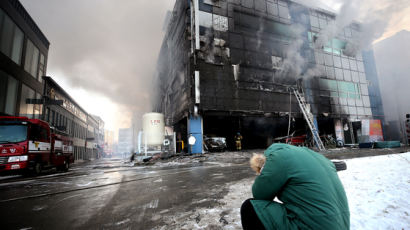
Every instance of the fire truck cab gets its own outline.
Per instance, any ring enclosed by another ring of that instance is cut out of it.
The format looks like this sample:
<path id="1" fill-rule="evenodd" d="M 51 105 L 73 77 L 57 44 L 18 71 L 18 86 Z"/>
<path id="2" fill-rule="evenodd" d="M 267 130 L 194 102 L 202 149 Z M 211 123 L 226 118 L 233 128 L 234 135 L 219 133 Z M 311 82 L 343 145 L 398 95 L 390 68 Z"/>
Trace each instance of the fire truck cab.
<path id="1" fill-rule="evenodd" d="M 55 133 L 50 127 L 48 123 L 38 119 L 30 119 L 26 117 L 0 117 L 0 173 L 16 173 L 18 172 L 36 174 L 40 174 L 43 169 L 49 169 L 55 167 L 59 170 L 66 171 L 69 169 L 69 165 L 74 162 L 73 153 L 73 143 L 70 137 Z"/>

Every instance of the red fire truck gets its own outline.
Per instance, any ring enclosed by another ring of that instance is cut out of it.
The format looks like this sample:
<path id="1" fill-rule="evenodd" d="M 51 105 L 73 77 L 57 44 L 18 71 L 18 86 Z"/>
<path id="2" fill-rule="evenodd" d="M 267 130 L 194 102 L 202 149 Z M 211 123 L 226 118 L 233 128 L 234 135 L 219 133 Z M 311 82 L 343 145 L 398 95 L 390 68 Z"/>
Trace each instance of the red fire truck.
<path id="1" fill-rule="evenodd" d="M 18 172 L 36 174 L 40 174 L 43 169 L 50 169 L 54 167 L 62 171 L 68 171 L 70 163 L 74 163 L 73 150 L 73 143 L 72 138 L 54 132 L 50 127 L 48 123 L 38 119 L 30 119 L 26 117 L 0 117 L 0 173 L 13 173 Z"/>

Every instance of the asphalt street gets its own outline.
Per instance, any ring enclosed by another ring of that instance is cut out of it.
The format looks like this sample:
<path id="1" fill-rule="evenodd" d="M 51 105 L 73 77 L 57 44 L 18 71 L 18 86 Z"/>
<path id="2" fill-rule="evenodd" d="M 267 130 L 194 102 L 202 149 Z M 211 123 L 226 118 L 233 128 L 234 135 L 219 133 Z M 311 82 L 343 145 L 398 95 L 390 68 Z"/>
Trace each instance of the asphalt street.
<path id="1" fill-rule="evenodd" d="M 154 227 L 163 226 L 162 215 L 169 215 L 173 213 L 184 212 L 197 208 L 211 207 L 219 202 L 227 192 L 225 184 L 254 175 L 246 163 L 227 163 L 211 161 L 204 162 L 198 161 L 189 162 L 182 164 L 167 164 L 148 166 L 134 166 L 120 159 L 104 159 L 76 165 L 67 173 L 48 172 L 40 176 L 31 178 L 17 177 L 0 177 L 0 186 L 1 194 L 0 203 L 1 229 L 150 229 Z M 196 203 L 192 201 L 205 199 L 207 202 Z"/>
<path id="2" fill-rule="evenodd" d="M 61 173 L 50 171 L 36 177 L 26 177 L 18 176 L 0 177 L 0 213 L 1 229 L 153 229 L 167 229 L 167 218 L 183 213 L 188 213 L 197 209 L 206 208 L 210 209 L 224 202 L 223 198 L 228 192 L 228 184 L 247 178 L 256 177 L 247 164 L 253 152 L 263 152 L 263 150 L 251 151 L 214 153 L 196 157 L 181 157 L 159 162 L 153 165 L 145 165 L 137 166 L 121 159 L 102 159 L 73 165 L 69 172 Z M 371 155 L 380 155 L 398 153 L 409 150 L 405 148 L 376 150 L 364 149 L 351 149 L 345 148 L 329 151 L 323 154 L 331 159 L 342 159 L 360 157 Z"/>

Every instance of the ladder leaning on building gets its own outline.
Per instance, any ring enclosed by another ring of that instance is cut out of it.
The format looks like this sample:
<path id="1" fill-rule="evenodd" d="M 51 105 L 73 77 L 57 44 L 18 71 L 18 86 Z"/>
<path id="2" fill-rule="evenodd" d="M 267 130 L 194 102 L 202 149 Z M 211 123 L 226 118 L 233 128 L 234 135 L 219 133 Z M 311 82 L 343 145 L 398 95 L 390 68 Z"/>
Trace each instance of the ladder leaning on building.
<path id="1" fill-rule="evenodd" d="M 314 123 L 313 118 L 313 114 L 310 112 L 309 105 L 306 101 L 304 97 L 299 93 L 297 89 L 293 88 L 290 88 L 297 100 L 300 108 L 312 134 L 315 143 L 319 150 L 320 151 L 326 150 L 320 138 L 317 128 Z"/>

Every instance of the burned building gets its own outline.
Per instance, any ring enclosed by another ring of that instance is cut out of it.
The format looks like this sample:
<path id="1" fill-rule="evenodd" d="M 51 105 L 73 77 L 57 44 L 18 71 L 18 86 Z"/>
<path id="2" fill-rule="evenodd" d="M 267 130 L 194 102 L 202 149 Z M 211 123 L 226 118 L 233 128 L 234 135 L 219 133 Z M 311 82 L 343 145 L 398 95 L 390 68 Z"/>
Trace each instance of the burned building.
<path id="1" fill-rule="evenodd" d="M 372 52 L 357 50 L 355 43 L 359 36 L 360 24 L 354 23 L 338 30 L 337 34 L 326 33 L 329 27 L 333 26 L 337 16 L 333 13 L 325 10 L 305 6 L 295 1 L 275 0 L 177 0 L 173 10 L 166 23 L 166 30 L 157 65 L 157 81 L 159 92 L 154 103 L 155 110 L 165 114 L 167 125 L 172 125 L 180 138 L 186 140 L 191 134 L 197 140 L 192 149 L 193 154 L 202 152 L 202 135 L 227 137 L 228 146 L 233 146 L 234 135 L 238 132 L 242 134 L 244 148 L 264 148 L 281 136 L 305 134 L 309 132 L 292 89 L 296 88 L 302 93 L 309 105 L 321 135 L 332 135 L 347 144 L 382 139 L 381 130 L 381 122 L 383 114 L 375 67 Z M 369 131 L 372 126 L 375 130 Z"/>

